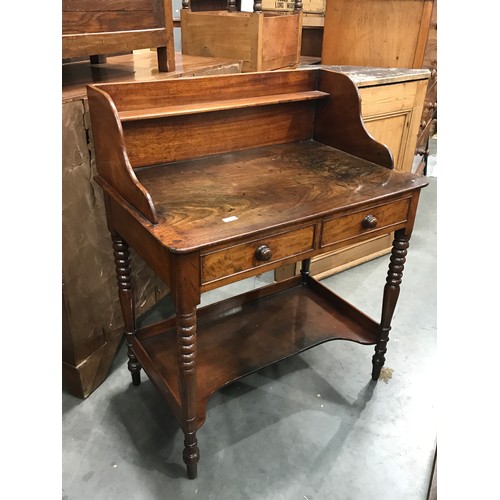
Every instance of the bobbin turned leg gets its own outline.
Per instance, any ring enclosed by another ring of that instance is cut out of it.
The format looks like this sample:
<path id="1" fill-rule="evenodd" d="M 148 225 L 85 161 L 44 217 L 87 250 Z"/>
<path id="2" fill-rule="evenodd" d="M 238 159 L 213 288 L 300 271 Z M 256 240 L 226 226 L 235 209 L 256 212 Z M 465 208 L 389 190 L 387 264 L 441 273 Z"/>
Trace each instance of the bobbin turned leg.
<path id="1" fill-rule="evenodd" d="M 181 409 L 180 422 L 185 437 L 184 442 L 183 459 L 187 468 L 187 474 L 190 479 L 197 478 L 197 467 L 200 457 L 196 434 L 197 428 L 197 383 L 196 374 L 197 352 L 197 319 L 196 308 L 200 301 L 199 278 L 200 274 L 199 267 L 199 254 L 173 254 L 171 258 L 171 296 L 175 303 L 176 319 L 177 355 Z"/>
<path id="2" fill-rule="evenodd" d="M 131 373 L 133 385 L 140 385 L 140 371 L 141 367 L 132 349 L 132 339 L 135 334 L 136 327 L 135 324 L 135 305 L 134 294 L 131 281 L 130 254 L 128 243 L 117 233 L 113 232 L 111 234 L 113 243 L 115 266 L 118 288 L 118 292 L 120 304 L 124 320 L 126 340 L 128 351 L 128 368 Z"/>
<path id="3" fill-rule="evenodd" d="M 307 279 L 310 275 L 310 269 L 311 259 L 309 258 L 301 261 L 301 274 L 302 280 L 301 280 L 303 284 L 307 283 Z"/>
<path id="4" fill-rule="evenodd" d="M 190 479 L 196 478 L 197 474 L 197 464 L 200 458 L 196 435 L 196 321 L 196 309 L 189 312 L 177 312 L 177 334 L 178 356 L 180 379 L 179 377 L 182 406 L 182 418 L 183 430 L 185 435 L 184 444 L 183 459 L 187 467 L 187 474 Z"/>
<path id="5" fill-rule="evenodd" d="M 385 362 L 385 354 L 387 351 L 387 344 L 389 337 L 390 326 L 399 294 L 407 252 L 409 245 L 409 235 L 406 235 L 404 229 L 395 232 L 395 238 L 393 242 L 392 250 L 389 267 L 384 290 L 381 320 L 379 338 L 375 348 L 375 353 L 372 359 L 373 368 L 372 371 L 372 380 L 378 380 L 383 366 Z"/>

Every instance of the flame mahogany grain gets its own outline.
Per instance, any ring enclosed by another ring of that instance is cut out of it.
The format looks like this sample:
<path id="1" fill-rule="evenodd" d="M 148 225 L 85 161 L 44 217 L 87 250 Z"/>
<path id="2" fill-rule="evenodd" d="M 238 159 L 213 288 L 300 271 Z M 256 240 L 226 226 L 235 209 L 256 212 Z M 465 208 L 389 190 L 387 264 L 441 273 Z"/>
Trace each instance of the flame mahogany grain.
<path id="1" fill-rule="evenodd" d="M 391 322 L 399 293 L 402 274 L 421 189 L 428 183 L 425 178 L 393 170 L 392 156 L 387 147 L 375 141 L 364 128 L 356 86 L 345 76 L 323 68 L 125 84 L 93 85 L 88 90 L 99 183 L 105 192 L 108 225 L 113 238 L 119 294 L 126 325 L 130 368 L 136 384 L 141 367 L 166 399 L 185 434 L 183 458 L 189 479 L 196 477 L 200 455 L 196 433 L 205 420 L 207 399 L 218 389 L 265 366 L 330 340 L 345 340 L 374 346 L 372 379 L 377 379 L 384 363 Z M 312 278 L 309 273 L 310 258 L 349 242 L 363 241 L 387 230 L 396 232 L 383 298 L 381 323 L 373 320 Z M 129 244 L 167 284 L 175 308 L 174 316 L 136 331 L 128 253 Z M 301 260 L 301 275 L 200 309 L 201 292 Z"/>

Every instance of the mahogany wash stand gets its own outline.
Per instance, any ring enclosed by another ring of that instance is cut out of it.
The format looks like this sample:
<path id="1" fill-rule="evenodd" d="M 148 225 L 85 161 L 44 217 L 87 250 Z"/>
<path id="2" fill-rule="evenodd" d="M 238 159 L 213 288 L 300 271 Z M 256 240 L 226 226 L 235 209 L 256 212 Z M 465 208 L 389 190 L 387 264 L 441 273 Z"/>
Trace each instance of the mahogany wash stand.
<path id="1" fill-rule="evenodd" d="M 108 226 L 112 237 L 120 301 L 125 322 L 129 369 L 135 386 L 139 384 L 141 367 L 165 398 L 185 434 L 183 457 L 189 478 L 195 478 L 200 455 L 195 434 L 206 419 L 206 402 L 215 391 L 254 371 L 329 340 L 342 339 L 375 346 L 371 379 L 377 380 L 384 362 L 390 326 L 398 295 L 421 188 L 428 184 L 425 178 L 393 170 L 392 153 L 367 133 L 361 120 L 359 95 L 353 82 L 343 74 L 318 68 L 312 69 L 191 78 L 150 82 L 88 85 L 88 94 L 98 173 L 96 180 L 104 191 Z M 383 296 L 381 322 L 376 322 L 309 276 L 310 257 L 391 231 L 396 231 Z M 129 244 L 170 288 L 176 315 L 159 323 L 136 329 Z M 301 275 L 198 309 L 200 293 L 301 260 Z"/>

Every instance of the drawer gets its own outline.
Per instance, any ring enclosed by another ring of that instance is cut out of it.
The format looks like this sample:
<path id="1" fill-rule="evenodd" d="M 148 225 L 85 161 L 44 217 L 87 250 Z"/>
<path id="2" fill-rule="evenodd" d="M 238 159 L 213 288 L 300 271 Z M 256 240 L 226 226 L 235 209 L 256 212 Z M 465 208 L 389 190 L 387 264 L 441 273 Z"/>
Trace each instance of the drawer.
<path id="1" fill-rule="evenodd" d="M 206 283 L 286 259 L 314 249 L 314 242 L 315 226 L 311 225 L 299 229 L 255 240 L 202 255 L 202 284 Z"/>
<path id="2" fill-rule="evenodd" d="M 407 110 L 412 110 L 415 104 L 415 99 L 419 86 L 419 81 L 414 81 L 395 84 L 381 85 L 370 87 L 363 87 L 358 89 L 361 100 L 362 113 L 363 119 L 383 114 L 396 113 Z"/>
<path id="3" fill-rule="evenodd" d="M 395 226 L 406 222 L 408 211 L 410 206 L 411 196 L 404 199 L 389 203 L 382 204 L 334 218 L 325 221 L 323 227 L 321 242 L 322 247 L 334 244 L 361 236 L 365 234 L 369 235 L 384 230 L 389 231 L 393 230 Z"/>

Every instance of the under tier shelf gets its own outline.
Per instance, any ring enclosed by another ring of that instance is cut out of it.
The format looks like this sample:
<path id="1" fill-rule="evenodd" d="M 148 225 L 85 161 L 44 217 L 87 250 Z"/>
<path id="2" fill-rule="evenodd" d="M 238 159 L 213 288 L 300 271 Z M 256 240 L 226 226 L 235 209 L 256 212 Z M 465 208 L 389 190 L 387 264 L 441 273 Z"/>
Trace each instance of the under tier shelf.
<path id="1" fill-rule="evenodd" d="M 197 343 L 197 411 L 198 427 L 204 422 L 206 402 L 213 393 L 228 384 L 257 370 L 329 340 L 342 339 L 364 344 L 376 344 L 379 325 L 368 317 L 312 278 L 308 278 L 307 284 L 301 284 L 300 276 L 202 308 L 198 312 Z M 174 317 L 164 322 L 141 329 L 134 341 L 134 350 L 146 372 L 170 403 L 175 414 L 179 417 L 180 401 L 178 382 L 177 347 Z"/>

